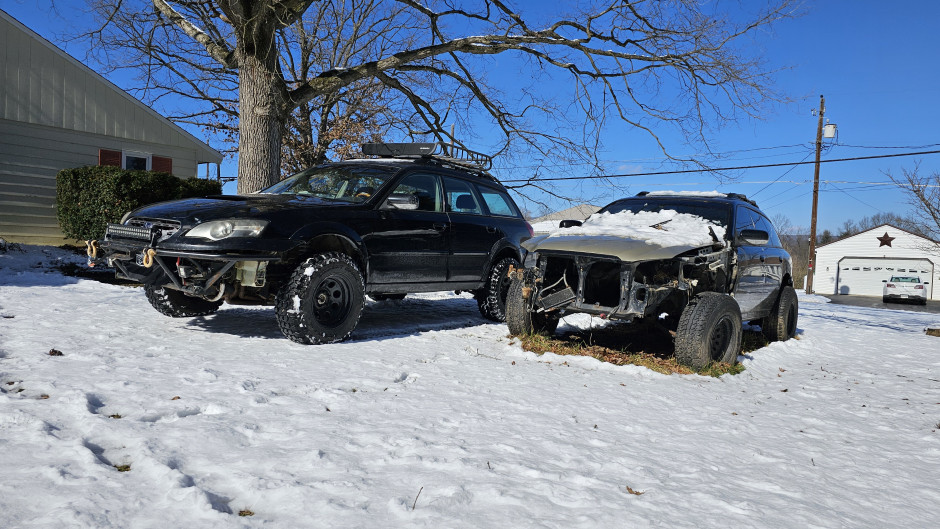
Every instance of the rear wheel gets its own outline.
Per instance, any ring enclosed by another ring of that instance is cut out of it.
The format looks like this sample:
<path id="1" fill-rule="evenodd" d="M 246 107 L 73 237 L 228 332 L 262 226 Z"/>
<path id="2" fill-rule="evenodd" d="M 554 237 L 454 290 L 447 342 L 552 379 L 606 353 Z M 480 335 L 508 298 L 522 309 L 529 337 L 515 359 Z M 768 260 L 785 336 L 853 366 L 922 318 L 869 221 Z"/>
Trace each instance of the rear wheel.
<path id="1" fill-rule="evenodd" d="M 524 280 L 512 277 L 506 300 L 506 322 L 511 334 L 516 335 L 541 334 L 553 335 L 559 322 L 559 318 L 556 313 L 550 314 L 543 312 L 536 312 L 531 310 L 532 306 L 531 301 L 523 298 Z"/>
<path id="2" fill-rule="evenodd" d="M 675 352 L 678 363 L 700 370 L 713 362 L 719 362 L 731 364 L 735 363 L 740 350 L 742 334 L 742 320 L 739 306 L 733 298 L 727 295 L 709 292 L 700 294 L 693 299 L 682 312 L 676 333 L 675 344 Z"/>
<path id="3" fill-rule="evenodd" d="M 305 344 L 317 344 L 338 342 L 347 338 L 355 328 L 359 320 L 364 303 L 364 288 L 362 275 L 354 261 L 348 255 L 333 252 L 320 255 L 297 267 L 287 284 L 279 291 L 276 302 L 276 318 L 281 331 L 292 341 Z"/>
<path id="4" fill-rule="evenodd" d="M 520 262 L 513 257 L 507 257 L 498 261 L 491 269 L 484 286 L 476 295 L 480 312 L 484 317 L 493 321 L 501 322 L 506 320 L 506 301 L 510 285 L 510 280 L 508 275 L 510 267 L 520 268 Z"/>
<path id="5" fill-rule="evenodd" d="M 188 296 L 179 291 L 163 287 L 157 287 L 153 285 L 146 285 L 144 288 L 147 299 L 155 309 L 166 316 L 175 317 L 190 317 L 206 315 L 216 312 L 221 305 L 222 301 L 210 301 L 200 298 Z"/>
<path id="6" fill-rule="evenodd" d="M 785 341 L 795 336 L 797 327 L 798 315 L 798 301 L 796 293 L 792 286 L 783 286 L 780 291 L 771 314 L 761 320 L 761 325 L 763 333 L 769 341 Z"/>

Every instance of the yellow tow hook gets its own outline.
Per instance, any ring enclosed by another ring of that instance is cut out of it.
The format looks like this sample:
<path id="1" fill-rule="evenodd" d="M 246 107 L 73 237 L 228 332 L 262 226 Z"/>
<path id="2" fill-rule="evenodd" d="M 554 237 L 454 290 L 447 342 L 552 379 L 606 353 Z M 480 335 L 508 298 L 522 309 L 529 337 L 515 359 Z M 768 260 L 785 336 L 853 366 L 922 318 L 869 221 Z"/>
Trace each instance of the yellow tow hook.
<path id="1" fill-rule="evenodd" d="M 97 257 L 98 247 L 97 240 L 87 240 L 86 243 L 86 253 L 88 257 L 87 264 L 90 267 L 94 267 L 96 263 L 94 262 Z"/>
<path id="2" fill-rule="evenodd" d="M 153 266 L 154 262 L 154 257 L 156 256 L 156 252 L 153 248 L 149 248 L 144 250 L 143 254 L 142 263 L 144 267 L 149 268 Z"/>

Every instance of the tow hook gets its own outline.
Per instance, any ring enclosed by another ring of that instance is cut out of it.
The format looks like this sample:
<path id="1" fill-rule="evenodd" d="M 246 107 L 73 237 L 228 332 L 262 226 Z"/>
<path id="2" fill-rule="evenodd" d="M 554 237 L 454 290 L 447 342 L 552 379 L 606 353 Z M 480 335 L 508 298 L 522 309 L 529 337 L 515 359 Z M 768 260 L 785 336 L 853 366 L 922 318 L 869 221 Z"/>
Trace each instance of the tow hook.
<path id="1" fill-rule="evenodd" d="M 94 267 L 96 264 L 98 250 L 99 248 L 97 240 L 86 240 L 86 253 L 88 257 L 87 262 L 88 267 Z"/>
<path id="2" fill-rule="evenodd" d="M 148 248 L 143 251 L 142 258 L 142 265 L 147 268 L 153 267 L 154 262 L 154 257 L 156 256 L 156 252 L 153 248 Z"/>

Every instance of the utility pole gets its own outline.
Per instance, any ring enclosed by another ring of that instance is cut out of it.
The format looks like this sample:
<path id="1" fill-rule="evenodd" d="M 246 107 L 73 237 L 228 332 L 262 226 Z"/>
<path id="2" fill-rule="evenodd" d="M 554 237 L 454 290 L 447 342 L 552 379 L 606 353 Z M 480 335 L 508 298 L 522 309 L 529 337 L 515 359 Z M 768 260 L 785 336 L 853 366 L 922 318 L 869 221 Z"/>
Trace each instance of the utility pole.
<path id="1" fill-rule="evenodd" d="M 819 184 L 820 161 L 822 144 L 823 122 L 823 118 L 825 111 L 825 100 L 823 95 L 821 95 L 818 116 L 818 122 L 816 138 L 816 148 L 814 178 L 811 224 L 811 231 L 809 245 L 808 270 L 805 285 L 807 294 L 813 294 L 813 279 L 815 271 L 816 258 L 815 253 L 817 230 L 817 215 Z"/>

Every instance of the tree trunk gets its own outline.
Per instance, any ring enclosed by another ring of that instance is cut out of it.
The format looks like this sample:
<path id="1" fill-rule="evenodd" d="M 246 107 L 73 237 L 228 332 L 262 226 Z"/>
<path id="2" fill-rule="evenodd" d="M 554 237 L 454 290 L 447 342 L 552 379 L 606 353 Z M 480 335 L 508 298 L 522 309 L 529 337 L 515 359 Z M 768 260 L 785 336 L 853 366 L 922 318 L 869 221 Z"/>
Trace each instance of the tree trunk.
<path id="1" fill-rule="evenodd" d="M 239 62 L 240 67 L 239 84 L 239 138 L 238 185 L 237 190 L 239 194 L 253 193 L 276 183 L 281 180 L 280 163 L 281 140 L 286 119 L 284 112 L 285 96 L 277 70 L 275 53 L 266 53 L 267 57 L 261 57 L 248 53 L 240 53 Z"/>

